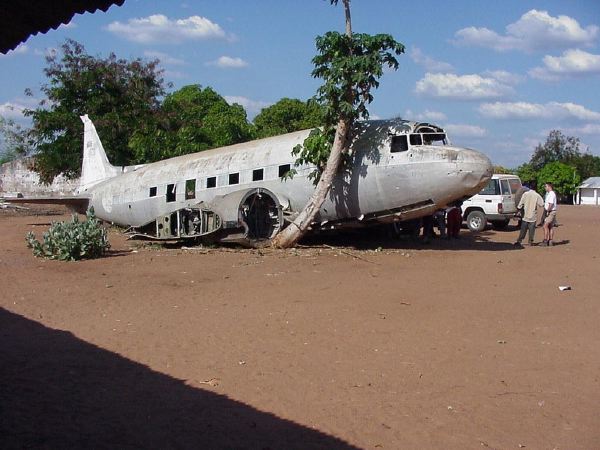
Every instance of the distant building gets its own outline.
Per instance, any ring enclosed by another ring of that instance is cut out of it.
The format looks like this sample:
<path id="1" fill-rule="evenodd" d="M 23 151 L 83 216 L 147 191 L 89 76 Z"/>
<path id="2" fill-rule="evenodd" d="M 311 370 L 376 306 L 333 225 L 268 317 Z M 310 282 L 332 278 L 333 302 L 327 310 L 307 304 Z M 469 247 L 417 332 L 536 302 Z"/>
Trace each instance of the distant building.
<path id="1" fill-rule="evenodd" d="M 582 182 L 573 198 L 574 204 L 589 205 L 594 205 L 598 206 L 600 202 L 600 177 L 590 177 Z"/>

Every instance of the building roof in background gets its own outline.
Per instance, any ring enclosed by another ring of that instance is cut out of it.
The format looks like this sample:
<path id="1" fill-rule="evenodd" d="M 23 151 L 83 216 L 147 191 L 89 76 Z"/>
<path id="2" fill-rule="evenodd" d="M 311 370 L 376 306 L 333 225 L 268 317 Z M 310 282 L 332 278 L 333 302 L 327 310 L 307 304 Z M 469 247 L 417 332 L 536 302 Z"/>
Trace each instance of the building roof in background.
<path id="1" fill-rule="evenodd" d="M 32 35 L 39 33 L 46 33 L 49 29 L 57 29 L 60 25 L 69 23 L 74 15 L 89 12 L 93 13 L 99 9 L 105 11 L 112 5 L 121 6 L 125 0 L 14 0 L 2 2 L 0 18 L 0 53 L 5 53 L 16 48 L 21 43 L 25 41 Z"/>
<path id="2" fill-rule="evenodd" d="M 590 177 L 582 182 L 579 188 L 600 188 L 600 177 Z"/>

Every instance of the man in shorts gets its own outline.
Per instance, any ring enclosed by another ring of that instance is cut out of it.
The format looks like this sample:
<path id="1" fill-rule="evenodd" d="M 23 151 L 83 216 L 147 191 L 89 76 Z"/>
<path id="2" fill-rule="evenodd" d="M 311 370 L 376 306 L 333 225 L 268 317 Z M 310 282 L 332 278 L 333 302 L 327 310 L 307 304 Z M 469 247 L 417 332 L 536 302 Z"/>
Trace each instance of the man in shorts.
<path id="1" fill-rule="evenodd" d="M 543 246 L 553 246 L 554 228 L 556 222 L 557 204 L 557 198 L 556 194 L 553 190 L 553 187 L 551 183 L 545 183 L 544 188 L 545 186 L 546 193 L 544 201 L 544 210 L 546 211 L 547 215 L 544 221 L 543 227 L 544 233 L 544 241 L 540 244 Z"/>

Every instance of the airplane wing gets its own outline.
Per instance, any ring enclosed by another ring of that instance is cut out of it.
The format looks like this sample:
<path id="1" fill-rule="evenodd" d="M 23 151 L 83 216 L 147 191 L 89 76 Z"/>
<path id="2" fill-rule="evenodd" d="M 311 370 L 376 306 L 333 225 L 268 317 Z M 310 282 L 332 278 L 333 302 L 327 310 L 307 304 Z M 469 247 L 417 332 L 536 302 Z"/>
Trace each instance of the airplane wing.
<path id="1" fill-rule="evenodd" d="M 21 197 L 4 197 L 2 200 L 7 203 L 30 204 L 49 204 L 64 205 L 69 207 L 82 214 L 86 212 L 89 204 L 89 198 L 77 196 L 58 196 L 52 197 L 33 197 L 29 198 Z"/>

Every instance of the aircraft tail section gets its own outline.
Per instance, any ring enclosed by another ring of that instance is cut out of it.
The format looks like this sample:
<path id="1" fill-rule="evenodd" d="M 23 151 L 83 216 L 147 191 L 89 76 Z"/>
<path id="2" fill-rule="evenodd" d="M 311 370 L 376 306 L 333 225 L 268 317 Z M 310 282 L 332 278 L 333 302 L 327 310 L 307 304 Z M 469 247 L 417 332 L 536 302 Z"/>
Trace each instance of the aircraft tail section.
<path id="1" fill-rule="evenodd" d="M 84 125 L 84 142 L 83 159 L 79 192 L 83 192 L 90 187 L 102 181 L 116 176 L 121 173 L 121 169 L 111 165 L 93 123 L 86 114 L 80 117 Z"/>

